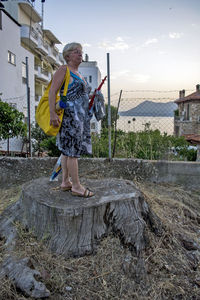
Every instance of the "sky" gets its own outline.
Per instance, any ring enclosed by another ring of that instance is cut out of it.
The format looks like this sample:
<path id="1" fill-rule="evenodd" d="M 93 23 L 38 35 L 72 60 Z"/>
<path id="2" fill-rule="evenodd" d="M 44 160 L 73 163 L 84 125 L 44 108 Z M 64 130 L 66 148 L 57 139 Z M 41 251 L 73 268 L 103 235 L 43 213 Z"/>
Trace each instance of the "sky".
<path id="1" fill-rule="evenodd" d="M 196 84 L 200 83 L 200 0 L 97 0 L 46 0 L 44 4 L 44 28 L 51 30 L 54 34 L 62 43 L 62 45 L 57 45 L 60 51 L 66 43 L 75 41 L 80 42 L 83 46 L 83 52 L 89 54 L 89 60 L 97 62 L 103 78 L 107 73 L 107 52 L 110 56 L 110 80 L 111 94 L 123 90 L 129 91 L 134 90 L 179 90 L 183 89 L 190 90 L 195 90 Z M 35 7 L 41 15 L 41 0 L 35 0 Z"/>

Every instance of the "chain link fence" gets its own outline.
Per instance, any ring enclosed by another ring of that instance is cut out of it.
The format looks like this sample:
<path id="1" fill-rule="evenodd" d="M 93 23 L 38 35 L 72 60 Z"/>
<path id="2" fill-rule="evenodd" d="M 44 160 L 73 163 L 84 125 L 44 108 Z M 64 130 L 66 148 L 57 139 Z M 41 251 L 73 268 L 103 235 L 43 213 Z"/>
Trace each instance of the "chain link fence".
<path id="1" fill-rule="evenodd" d="M 116 107 L 120 106 L 118 111 L 119 117 L 117 121 L 117 129 L 120 129 L 125 132 L 136 132 L 144 130 L 146 123 L 150 129 L 154 130 L 158 129 L 161 133 L 165 132 L 170 135 L 173 135 L 174 131 L 174 112 L 177 108 L 177 106 L 174 102 L 178 97 L 178 90 L 165 91 L 143 90 L 135 90 L 131 91 L 122 91 L 121 100 L 118 93 L 111 95 L 111 104 Z"/>
<path id="2" fill-rule="evenodd" d="M 183 137 L 175 137 L 174 132 L 174 116 L 178 110 L 177 104 L 173 102 L 179 98 L 179 90 L 167 90 L 163 91 L 157 90 L 139 90 L 123 91 L 111 95 L 111 107 L 112 129 L 112 157 L 116 157 L 127 158 L 131 157 L 136 158 L 146 159 L 189 160 L 195 160 L 196 154 L 196 150 L 190 149 L 188 151 L 188 144 Z M 104 125 L 104 129 L 101 133 L 101 138 L 93 138 L 93 157 L 108 157 L 108 152 L 104 145 L 107 144 L 108 134 Z"/>

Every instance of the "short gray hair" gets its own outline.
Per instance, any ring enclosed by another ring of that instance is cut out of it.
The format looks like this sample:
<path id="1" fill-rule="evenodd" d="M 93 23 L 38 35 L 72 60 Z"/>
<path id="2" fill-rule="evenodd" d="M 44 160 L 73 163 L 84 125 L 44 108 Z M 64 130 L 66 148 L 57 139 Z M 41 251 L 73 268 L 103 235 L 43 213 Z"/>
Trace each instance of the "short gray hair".
<path id="1" fill-rule="evenodd" d="M 63 57 L 66 61 L 67 63 L 67 57 L 70 53 L 72 51 L 78 48 L 81 48 L 82 51 L 82 45 L 80 43 L 72 42 L 73 43 L 69 43 L 64 46 L 62 54 L 63 54 Z"/>

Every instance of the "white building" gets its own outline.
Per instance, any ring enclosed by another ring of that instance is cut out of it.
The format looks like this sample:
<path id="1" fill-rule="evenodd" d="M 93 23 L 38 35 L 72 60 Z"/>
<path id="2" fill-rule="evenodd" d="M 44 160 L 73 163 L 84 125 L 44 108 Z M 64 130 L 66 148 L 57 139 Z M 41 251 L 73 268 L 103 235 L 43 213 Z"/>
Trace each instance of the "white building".
<path id="1" fill-rule="evenodd" d="M 85 56 L 85 60 L 80 64 L 79 69 L 79 70 L 82 75 L 86 80 L 92 88 L 92 93 L 97 88 L 101 82 L 101 74 L 96 61 L 89 61 L 89 58 L 87 54 Z M 100 134 L 101 128 L 101 121 L 98 122 L 95 117 L 94 115 L 91 121 L 91 132 L 94 132 Z"/>
<path id="2" fill-rule="evenodd" d="M 0 32 L 1 47 L 0 56 L 1 69 L 0 70 L 0 93 L 3 93 L 2 100 L 12 104 L 27 117 L 28 113 L 27 111 L 26 78 L 26 57 L 28 57 L 28 61 L 30 96 L 30 120 L 32 124 L 35 120 L 35 111 L 43 92 L 55 71 L 60 65 L 64 64 L 63 58 L 54 44 L 60 44 L 60 42 L 50 30 L 45 29 L 43 30 L 40 23 L 42 19 L 41 17 L 32 5 L 31 1 L 25 0 L 14 0 L 16 1 L 9 0 L 0 5 L 6 7 L 1 9 L 1 18 L 2 28 Z M 10 146 L 10 151 L 21 151 L 22 145 L 22 141 L 19 139 L 12 139 Z M 0 143 L 1 149 L 6 150 L 7 146 L 7 143 Z"/>
<path id="3" fill-rule="evenodd" d="M 1 43 L 0 54 L 0 92 L 2 95 L 0 96 L 2 100 L 12 105 L 27 116 L 27 100 L 26 85 L 24 79 L 26 76 L 25 68 L 26 70 L 26 57 L 28 57 L 29 67 L 29 83 L 31 95 L 35 95 L 34 74 L 34 55 L 21 46 L 20 30 L 21 28 L 20 24 L 14 19 L 2 8 L 0 8 L 0 39 Z M 10 139 L 10 151 L 21 151 L 21 140 L 17 139 Z M 30 106 L 31 116 L 31 121 L 35 120 L 34 119 L 34 102 L 31 102 Z M 7 141 L 5 141 L 0 143 L 0 150 L 7 150 Z"/>

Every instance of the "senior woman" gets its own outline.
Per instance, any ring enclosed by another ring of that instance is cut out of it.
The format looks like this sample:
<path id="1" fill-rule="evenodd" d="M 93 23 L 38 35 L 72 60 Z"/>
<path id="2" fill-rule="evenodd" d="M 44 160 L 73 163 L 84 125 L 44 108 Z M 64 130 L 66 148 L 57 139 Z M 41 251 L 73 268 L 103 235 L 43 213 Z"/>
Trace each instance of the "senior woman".
<path id="1" fill-rule="evenodd" d="M 85 80 L 78 71 L 78 67 L 82 61 L 82 46 L 78 43 L 70 43 L 65 46 L 63 50 L 63 56 L 70 71 L 70 78 L 67 95 L 66 94 L 67 105 L 65 109 L 61 126 L 59 133 L 57 136 L 57 145 L 62 154 L 61 162 L 62 168 L 62 177 L 61 190 L 71 190 L 73 196 L 91 197 L 95 194 L 87 188 L 81 185 L 79 178 L 78 167 L 78 158 L 84 154 L 91 154 L 92 150 L 90 131 L 90 120 L 92 116 L 88 109 L 89 101 L 89 94 L 91 89 Z M 62 84 L 66 71 L 66 65 L 62 65 L 56 72 L 53 77 L 52 83 L 49 94 L 50 118 L 50 124 L 56 127 L 59 126 L 60 120 L 56 113 L 55 106 L 56 94 Z M 62 95 L 64 88 L 64 83 L 59 93 Z M 70 182 L 70 175 L 72 180 Z"/>

